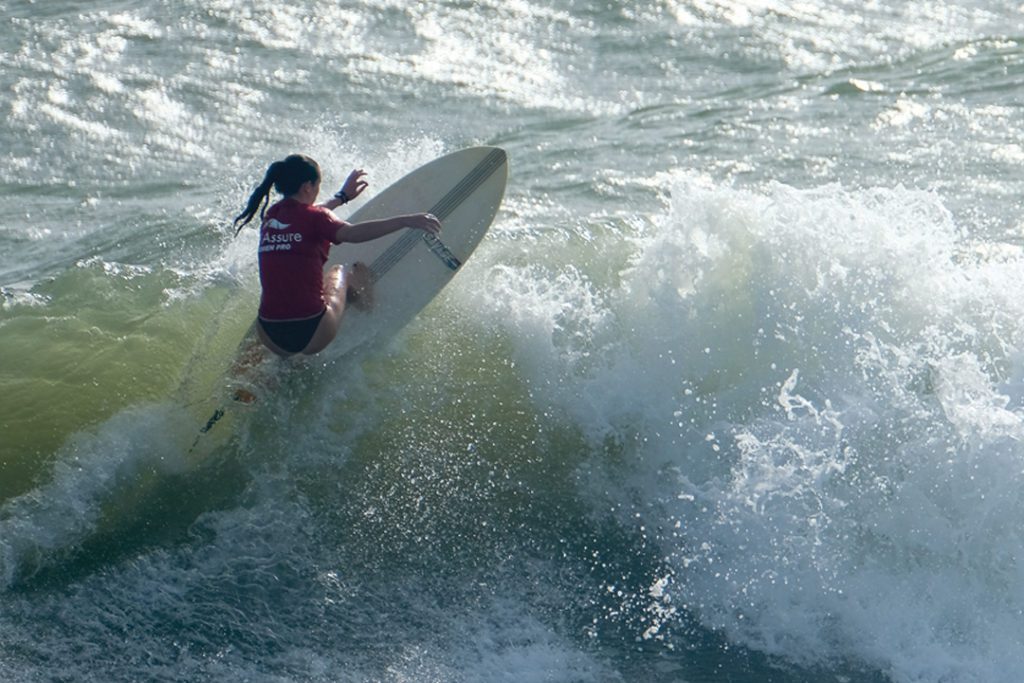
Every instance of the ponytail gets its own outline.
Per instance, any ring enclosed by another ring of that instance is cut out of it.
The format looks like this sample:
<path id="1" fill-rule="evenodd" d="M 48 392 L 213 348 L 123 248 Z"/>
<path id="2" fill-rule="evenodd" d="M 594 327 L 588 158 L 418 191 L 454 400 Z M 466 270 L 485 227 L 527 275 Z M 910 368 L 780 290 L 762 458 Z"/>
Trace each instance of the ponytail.
<path id="1" fill-rule="evenodd" d="M 272 187 L 285 196 L 289 196 L 297 192 L 304 182 L 320 180 L 321 174 L 317 162 L 307 156 L 294 154 L 287 157 L 282 161 L 275 161 L 269 167 L 262 181 L 249 197 L 246 207 L 232 222 L 236 227 L 235 235 L 259 213 L 262 221 L 269 199 L 270 191 Z"/>

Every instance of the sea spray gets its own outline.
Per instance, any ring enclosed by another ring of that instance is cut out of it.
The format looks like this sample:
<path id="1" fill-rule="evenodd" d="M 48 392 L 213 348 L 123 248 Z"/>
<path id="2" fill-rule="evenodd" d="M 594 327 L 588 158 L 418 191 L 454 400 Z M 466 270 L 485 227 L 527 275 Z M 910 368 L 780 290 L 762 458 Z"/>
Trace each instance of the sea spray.
<path id="1" fill-rule="evenodd" d="M 595 443 L 589 470 L 619 472 L 589 492 L 600 509 L 610 496 L 653 528 L 682 528 L 683 534 L 660 539 L 674 572 L 668 587 L 673 602 L 739 643 L 807 665 L 859 662 L 906 680 L 955 679 L 1024 669 L 1011 626 L 1024 609 L 1017 559 L 1024 551 L 1019 522 L 1024 519 L 1020 348 L 1024 338 L 1024 302 L 1006 294 L 1024 274 L 1024 255 L 1016 253 L 989 262 L 979 257 L 936 195 L 899 188 L 850 191 L 834 185 L 804 191 L 776 184 L 757 191 L 715 186 L 683 173 L 673 181 L 667 210 L 636 243 L 619 291 L 602 291 L 570 267 L 545 288 L 530 280 L 538 270 L 520 269 L 493 298 L 505 301 L 492 320 L 517 338 L 515 354 L 538 402 L 555 407 Z M 629 455 L 601 465 L 609 437 Z M 586 339 L 588 363 L 578 365 L 580 338 Z M 616 489 L 607 484 L 625 473 L 630 485 Z"/>
<path id="2" fill-rule="evenodd" d="M 616 681 L 1018 681 L 1022 676 L 1018 524 L 1022 406 L 1020 184 L 1022 14 L 1014 2 L 929 0 L 912 3 L 589 2 L 281 3 L 47 3 L 7 0 L 0 14 L 7 163 L 0 167 L 0 415 L 1 538 L 53 539 L 15 559 L 15 582 L 0 591 L 0 677 L 5 680 Z M 156 475 L 163 502 L 146 501 L 135 528 L 108 534 L 110 500 L 121 500 L 172 433 L 134 412 L 170 401 L 180 372 L 196 379 L 193 403 L 226 368 L 221 353 L 201 353 L 218 324 L 230 353 L 256 308 L 254 230 L 231 241 L 230 221 L 271 159 L 300 150 L 320 160 L 326 192 L 356 166 L 370 172 L 371 192 L 439 153 L 474 144 L 502 145 L 514 161 L 506 202 L 488 238 L 439 300 L 399 337 L 361 361 L 320 357 L 244 425 L 219 423 L 234 446 L 219 468 Z M 49 484 L 80 445 L 121 442 L 64 492 Z M 228 319 L 217 317 L 226 296 L 249 297 Z M 59 511 L 85 510 L 80 531 Z M 109 419 L 126 438 L 105 438 Z"/>
<path id="3" fill-rule="evenodd" d="M 52 475 L 41 486 L 5 502 L 0 511 L 0 589 L 7 589 L 17 581 L 74 554 L 82 543 L 101 531 L 104 524 L 115 526 L 126 521 L 118 515 L 139 513 L 129 503 L 139 495 L 139 488 L 155 478 L 182 474 L 187 466 L 180 436 L 187 433 L 193 422 L 180 408 L 165 404 L 133 407 L 118 414 L 95 429 L 76 434 L 56 455 Z"/>

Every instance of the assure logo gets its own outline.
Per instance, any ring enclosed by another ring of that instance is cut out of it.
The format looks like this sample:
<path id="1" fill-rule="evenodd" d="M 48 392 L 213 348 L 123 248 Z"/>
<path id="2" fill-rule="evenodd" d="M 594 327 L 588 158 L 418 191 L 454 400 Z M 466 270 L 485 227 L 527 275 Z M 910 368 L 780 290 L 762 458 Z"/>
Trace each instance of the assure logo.
<path id="1" fill-rule="evenodd" d="M 290 224 L 283 223 L 274 218 L 270 218 L 264 222 L 264 227 L 268 229 L 263 231 L 261 238 L 260 252 L 288 250 L 292 249 L 292 243 L 297 243 L 302 241 L 302 234 L 299 232 L 283 232 L 291 228 Z M 279 232 L 270 232 L 270 230 L 274 230 Z"/>

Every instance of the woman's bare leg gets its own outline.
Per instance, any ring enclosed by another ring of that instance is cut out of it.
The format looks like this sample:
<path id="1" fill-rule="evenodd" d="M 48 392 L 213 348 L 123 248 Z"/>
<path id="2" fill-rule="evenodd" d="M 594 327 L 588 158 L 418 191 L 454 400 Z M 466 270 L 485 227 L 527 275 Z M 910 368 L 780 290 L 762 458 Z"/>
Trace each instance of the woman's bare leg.
<path id="1" fill-rule="evenodd" d="M 342 266 L 336 265 L 326 272 L 324 276 L 323 298 L 326 310 L 315 332 L 307 345 L 300 353 L 309 355 L 317 353 L 325 348 L 334 339 L 340 326 L 342 316 L 346 306 L 346 294 L 348 286 L 349 276 L 347 270 Z"/>
<path id="2" fill-rule="evenodd" d="M 372 302 L 372 274 L 368 267 L 361 263 L 357 263 L 349 267 L 334 266 L 325 274 L 324 295 L 326 310 L 315 333 L 302 353 L 309 355 L 322 351 L 337 335 L 347 303 L 351 296 L 353 305 L 362 310 L 367 310 Z"/>

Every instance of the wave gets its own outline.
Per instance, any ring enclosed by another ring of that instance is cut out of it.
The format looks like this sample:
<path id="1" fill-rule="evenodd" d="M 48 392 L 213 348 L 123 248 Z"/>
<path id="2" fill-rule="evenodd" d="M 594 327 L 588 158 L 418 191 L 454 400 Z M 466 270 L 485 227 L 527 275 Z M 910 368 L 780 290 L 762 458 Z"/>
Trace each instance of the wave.
<path id="1" fill-rule="evenodd" d="M 234 445 L 205 469 L 183 455 L 198 423 L 180 404 L 139 402 L 72 436 L 54 455 L 51 475 L 5 503 L 0 514 L 0 576 L 8 589 L 59 576 L 81 575 L 150 547 L 149 579 L 182 560 L 174 544 L 197 535 L 213 518 L 240 525 L 254 505 L 275 516 L 281 479 L 324 538 L 343 538 L 335 563 L 374 556 L 364 575 L 393 572 L 416 584 L 424 575 L 418 561 L 476 577 L 485 557 L 533 547 L 514 562 L 517 570 L 576 535 L 592 540 L 573 550 L 559 599 L 573 604 L 599 584 L 614 602 L 591 630 L 622 629 L 646 642 L 673 645 L 692 636 L 690 619 L 735 644 L 802 667 L 864 667 L 902 680 L 961 679 L 1024 669 L 1010 642 L 1017 638 L 1020 469 L 1024 416 L 1021 303 L 1014 290 L 1024 268 L 1021 248 L 974 239 L 933 194 L 898 187 L 851 191 L 835 185 L 803 190 L 783 185 L 738 190 L 680 170 L 651 182 L 668 190 L 662 213 L 612 216 L 590 231 L 527 233 L 502 223 L 450 289 L 396 340 L 357 360 L 326 355 L 280 381 L 273 398 L 231 432 Z M 529 643 L 551 642 L 553 662 L 600 678 L 603 666 L 575 655 L 551 633 Z M 450 667 L 453 660 L 424 655 L 408 636 L 405 667 Z M 224 305 L 217 287 L 181 297 L 201 312 Z M 81 267 L 103 278 L 149 278 L 89 263 Z M 224 369 L 206 358 L 195 371 L 205 384 Z M 456 631 L 481 617 L 462 612 L 450 624 Z M 623 564 L 641 564 L 625 587 Z M 510 199 L 509 215 L 532 210 Z M 609 516 L 619 531 L 598 531 Z M 321 562 L 311 549 L 298 563 Z M 426 540 L 433 550 L 411 561 Z M 583 607 L 572 618 L 593 618 Z"/>
<path id="2" fill-rule="evenodd" d="M 774 184 L 760 191 L 732 189 L 680 171 L 667 179 L 668 207 L 627 240 L 605 239 L 604 254 L 629 250 L 628 266 L 607 279 L 599 262 L 586 269 L 570 263 L 495 267 L 485 290 L 464 303 L 510 339 L 512 356 L 540 412 L 556 414 L 590 443 L 581 493 L 596 510 L 617 509 L 622 525 L 643 528 L 667 559 L 668 572 L 657 584 L 658 604 L 667 611 L 684 610 L 736 643 L 807 666 L 857 662 L 901 680 L 1005 679 L 1024 670 L 1019 650 L 1020 572 L 1024 436 L 1023 302 L 1017 285 L 1024 274 L 1024 253 L 1016 246 L 973 241 L 935 194 L 897 187 L 850 191 L 834 185 L 805 190 Z"/>

